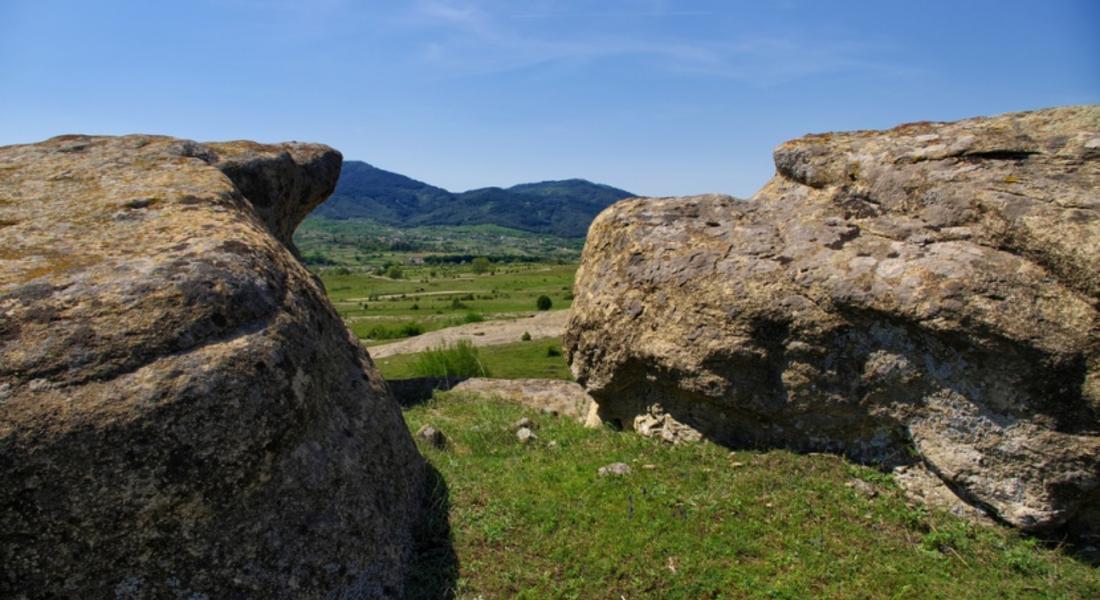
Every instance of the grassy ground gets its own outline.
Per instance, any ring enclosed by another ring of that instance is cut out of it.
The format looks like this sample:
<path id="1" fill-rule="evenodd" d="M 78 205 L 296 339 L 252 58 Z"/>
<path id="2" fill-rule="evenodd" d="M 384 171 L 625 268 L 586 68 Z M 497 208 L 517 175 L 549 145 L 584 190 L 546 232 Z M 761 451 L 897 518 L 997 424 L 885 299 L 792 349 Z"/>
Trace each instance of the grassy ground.
<path id="1" fill-rule="evenodd" d="M 493 377 L 509 379 L 526 378 L 561 379 L 572 380 L 572 375 L 561 353 L 560 338 L 545 338 L 537 340 L 498 345 L 478 347 L 479 358 Z M 378 359 L 376 364 L 386 379 L 406 379 L 418 376 L 414 368 L 420 354 L 406 354 Z"/>
<path id="2" fill-rule="evenodd" d="M 331 300 L 352 331 L 368 344 L 385 341 L 381 339 L 369 339 L 370 330 L 378 326 L 394 329 L 413 322 L 426 332 L 464 323 L 472 312 L 486 319 L 522 314 L 528 315 L 536 311 L 536 299 L 541 295 L 550 296 L 555 310 L 570 307 L 572 297 L 571 293 L 576 264 L 510 264 L 494 266 L 492 273 L 474 274 L 468 265 L 444 267 L 417 266 L 404 268 L 404 278 L 396 279 L 376 276 L 367 271 L 350 271 L 346 269 L 322 269 L 318 271 Z"/>
<path id="3" fill-rule="evenodd" d="M 437 519 L 424 526 L 409 597 L 441 597 L 450 588 L 461 598 L 1032 598 L 1100 598 L 1100 572 L 1057 550 L 1041 547 L 1005 529 L 972 526 L 954 517 L 910 507 L 886 475 L 827 455 L 798 455 L 783 451 L 733 453 L 710 443 L 670 446 L 635 434 L 585 429 L 568 419 L 548 417 L 509 403 L 441 394 L 435 400 L 405 411 L 411 431 L 430 423 L 447 434 L 451 443 L 443 450 L 420 446 L 435 472 Z M 537 421 L 539 441 L 526 447 L 518 443 L 508 425 L 524 415 Z M 621 460 L 633 469 L 624 477 L 598 477 L 597 468 Z M 874 498 L 845 485 L 855 478 L 870 482 L 879 493 Z"/>

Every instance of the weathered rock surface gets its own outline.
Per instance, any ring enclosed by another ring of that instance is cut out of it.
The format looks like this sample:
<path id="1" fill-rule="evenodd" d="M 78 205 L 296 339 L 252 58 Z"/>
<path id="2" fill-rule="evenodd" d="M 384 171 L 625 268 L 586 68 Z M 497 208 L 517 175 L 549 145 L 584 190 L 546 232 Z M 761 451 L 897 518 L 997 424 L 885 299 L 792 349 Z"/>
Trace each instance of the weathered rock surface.
<path id="1" fill-rule="evenodd" d="M 1100 106 L 1045 110 L 949 123 L 915 123 L 886 131 L 812 135 L 782 145 L 774 152 L 778 174 L 748 202 L 721 196 L 627 200 L 614 205 L 593 222 L 580 267 L 565 345 L 575 375 L 595 399 L 600 417 L 629 427 L 659 414 L 725 444 L 836 451 L 864 460 L 902 465 L 919 459 L 963 499 L 1024 530 L 1047 530 L 1066 525 L 1076 531 L 1097 530 L 1100 484 Z"/>
<path id="2" fill-rule="evenodd" d="M 483 378 L 453 379 L 436 377 L 426 377 L 411 379 L 389 381 L 396 399 L 404 405 L 412 405 L 429 399 L 436 390 L 449 390 L 454 392 L 493 396 L 551 414 L 570 417 L 583 422 L 593 405 L 592 399 L 579 384 L 570 381 L 547 379 L 505 379 Z"/>
<path id="3" fill-rule="evenodd" d="M 366 353 L 348 333 L 316 281 L 293 256 L 289 239 L 299 220 L 332 191 L 340 169 L 340 154 L 324 146 L 292 143 L 268 146 L 245 142 L 203 144 L 156 136 L 99 137 L 63 136 L 39 144 L 0 147 L 0 480 L 0 597 L 239 598 L 385 597 L 400 594 L 412 522 L 417 516 L 423 465 L 396 406 Z"/>

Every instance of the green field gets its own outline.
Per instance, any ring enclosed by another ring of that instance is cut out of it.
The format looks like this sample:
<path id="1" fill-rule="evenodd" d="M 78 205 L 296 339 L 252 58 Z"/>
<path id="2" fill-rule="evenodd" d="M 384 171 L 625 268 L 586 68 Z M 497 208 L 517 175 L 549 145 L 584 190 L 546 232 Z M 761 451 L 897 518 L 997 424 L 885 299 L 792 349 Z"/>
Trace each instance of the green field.
<path id="1" fill-rule="evenodd" d="M 546 234 L 538 234 L 492 225 L 446 226 L 426 226 L 410 228 L 396 228 L 361 219 L 335 220 L 311 217 L 304 220 L 294 234 L 294 241 L 308 264 L 328 264 L 332 266 L 375 266 L 390 261 L 404 262 L 413 256 L 460 255 L 507 257 L 512 263 L 520 259 L 553 262 L 577 262 L 584 242 L 583 238 L 564 238 Z"/>
<path id="2" fill-rule="evenodd" d="M 477 349 L 480 359 L 493 377 L 507 379 L 532 378 L 572 380 L 572 375 L 561 353 L 560 338 L 545 338 L 500 345 L 484 346 Z M 406 379 L 421 376 L 413 369 L 419 354 L 406 354 L 377 359 L 376 364 L 386 379 Z"/>
<path id="3" fill-rule="evenodd" d="M 441 450 L 422 443 L 420 449 L 436 471 L 434 514 L 420 533 L 409 598 L 479 598 L 900 598 L 1100 598 L 1100 572 L 1060 550 L 1046 548 L 1005 528 L 973 526 L 953 516 L 910 506 L 889 476 L 830 455 L 799 455 L 784 451 L 736 451 L 705 442 L 673 446 L 631 433 L 584 429 L 572 420 L 548 416 L 507 402 L 439 393 L 435 399 L 404 412 L 411 431 L 429 423 L 447 434 L 451 443 Z M 521 445 L 508 426 L 523 415 L 537 421 L 538 442 Z M 611 462 L 626 462 L 632 469 L 625 477 L 599 477 L 596 469 Z M 874 498 L 846 484 L 857 478 L 873 485 Z"/>
<path id="4" fill-rule="evenodd" d="M 475 318 L 487 319 L 511 318 L 536 312 L 536 300 L 541 295 L 550 296 L 554 310 L 569 308 L 572 300 L 572 283 L 577 264 L 513 263 L 491 266 L 488 273 L 476 274 L 468 264 L 448 266 L 405 265 L 399 279 L 376 275 L 370 269 L 314 268 L 326 286 L 329 297 L 351 330 L 368 345 L 389 341 L 370 335 L 379 328 L 394 330 L 414 323 L 424 332 L 461 324 Z"/>

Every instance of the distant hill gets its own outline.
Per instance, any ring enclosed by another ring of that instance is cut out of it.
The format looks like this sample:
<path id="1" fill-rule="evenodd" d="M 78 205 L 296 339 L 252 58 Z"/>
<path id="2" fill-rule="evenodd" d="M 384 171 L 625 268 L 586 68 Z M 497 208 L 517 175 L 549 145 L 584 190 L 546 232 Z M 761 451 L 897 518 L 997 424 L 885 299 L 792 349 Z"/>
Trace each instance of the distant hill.
<path id="1" fill-rule="evenodd" d="M 567 237 L 584 237 L 592 218 L 615 201 L 635 195 L 624 190 L 579 179 L 520 184 L 509 188 L 490 187 L 455 193 L 358 161 L 345 161 L 334 193 L 328 200 L 312 212 L 312 216 L 334 219 L 369 219 L 382 224 L 399 227 L 410 227 L 426 225 L 466 225 L 491 224 L 539 233 L 546 233 Z"/>

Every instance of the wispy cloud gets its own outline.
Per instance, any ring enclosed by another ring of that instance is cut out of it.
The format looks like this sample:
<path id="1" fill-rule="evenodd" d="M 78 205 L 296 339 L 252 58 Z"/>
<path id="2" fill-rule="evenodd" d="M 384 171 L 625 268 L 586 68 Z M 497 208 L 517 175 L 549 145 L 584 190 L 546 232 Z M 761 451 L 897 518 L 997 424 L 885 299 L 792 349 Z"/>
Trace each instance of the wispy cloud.
<path id="1" fill-rule="evenodd" d="M 437 66 L 453 76 L 483 75 L 535 67 L 542 64 L 566 62 L 582 64 L 617 58 L 635 58 L 663 70 L 738 81 L 752 85 L 769 86 L 817 74 L 848 70 L 895 72 L 899 69 L 872 58 L 877 48 L 865 42 L 830 39 L 802 39 L 783 32 L 749 35 L 727 39 L 688 39 L 667 35 L 627 35 L 621 26 L 622 17 L 658 17 L 697 16 L 703 13 L 673 10 L 660 0 L 611 3 L 612 10 L 588 12 L 561 8 L 560 3 L 535 2 L 530 9 L 515 13 L 515 3 L 498 4 L 488 0 L 429 0 L 418 3 L 409 18 L 413 24 L 437 32 L 422 46 L 419 59 Z M 583 18 L 596 21 L 581 28 L 541 28 L 524 24 L 533 20 Z M 600 19 L 613 21 L 613 25 L 601 27 Z"/>
<path id="2" fill-rule="evenodd" d="M 480 29 L 487 19 L 486 13 L 474 5 L 468 4 L 464 5 L 451 2 L 435 1 L 421 2 L 418 8 L 420 15 L 427 19 L 449 24 L 459 27 L 474 29 Z"/>

